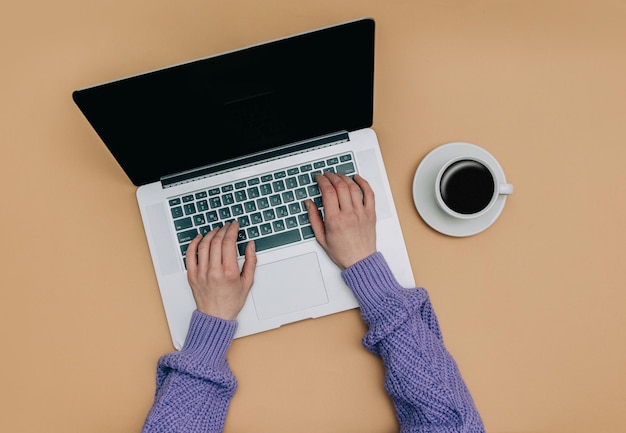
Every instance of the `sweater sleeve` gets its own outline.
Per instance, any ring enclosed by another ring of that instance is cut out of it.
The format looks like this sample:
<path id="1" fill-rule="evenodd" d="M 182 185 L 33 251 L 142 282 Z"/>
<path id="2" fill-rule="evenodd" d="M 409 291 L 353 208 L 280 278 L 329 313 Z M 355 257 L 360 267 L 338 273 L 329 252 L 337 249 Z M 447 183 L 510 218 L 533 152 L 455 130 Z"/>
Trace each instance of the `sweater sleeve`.
<path id="1" fill-rule="evenodd" d="M 455 361 L 445 348 L 438 322 L 427 293 L 424 289 L 404 289 L 395 279 L 382 254 L 376 253 L 342 271 L 342 275 L 346 283 L 353 291 L 361 307 L 361 314 L 369 329 L 363 340 L 364 347 L 381 358 L 385 366 L 385 387 L 392 400 L 402 433 L 415 432 L 425 433 L 462 432 L 467 433 L 484 432 L 484 426 Z"/>
<path id="2" fill-rule="evenodd" d="M 185 343 L 179 352 L 167 354 L 160 358 L 157 367 L 156 391 L 153 405 L 145 421 L 142 432 L 146 433 L 169 432 L 167 433 L 200 432 L 212 433 L 222 431 L 230 402 L 237 388 L 237 382 L 227 363 L 226 356 L 236 330 L 237 323 L 223 320 L 195 311 L 192 316 L 190 327 Z"/>

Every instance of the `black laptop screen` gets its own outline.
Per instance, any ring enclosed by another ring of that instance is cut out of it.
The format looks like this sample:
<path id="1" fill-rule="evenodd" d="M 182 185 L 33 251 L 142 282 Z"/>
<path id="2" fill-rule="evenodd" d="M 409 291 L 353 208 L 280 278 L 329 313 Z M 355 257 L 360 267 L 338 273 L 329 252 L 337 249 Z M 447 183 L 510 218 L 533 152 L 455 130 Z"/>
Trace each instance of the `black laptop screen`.
<path id="1" fill-rule="evenodd" d="M 343 130 L 351 131 L 371 126 L 373 113 L 374 23 L 370 18 L 288 38 L 92 87 L 74 92 L 73 99 L 134 184 L 139 185 L 158 181 L 161 177 L 299 141 Z"/>

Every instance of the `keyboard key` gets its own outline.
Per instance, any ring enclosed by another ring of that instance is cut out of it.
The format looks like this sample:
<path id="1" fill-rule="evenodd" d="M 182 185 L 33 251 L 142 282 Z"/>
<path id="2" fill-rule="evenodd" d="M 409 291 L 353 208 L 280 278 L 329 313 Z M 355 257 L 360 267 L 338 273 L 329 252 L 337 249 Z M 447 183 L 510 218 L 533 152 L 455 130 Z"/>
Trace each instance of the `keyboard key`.
<path id="1" fill-rule="evenodd" d="M 179 243 L 184 243 L 189 242 L 194 239 L 197 235 L 198 234 L 198 230 L 194 228 L 194 229 L 189 230 L 177 233 L 177 235 Z"/>
<path id="2" fill-rule="evenodd" d="M 203 212 L 209 209 L 209 206 L 207 200 L 202 200 L 197 202 L 197 209 L 199 212 Z"/>
<path id="3" fill-rule="evenodd" d="M 285 180 L 285 184 L 287 189 L 292 189 L 297 187 L 298 185 L 297 179 L 294 177 L 290 177 Z"/>
<path id="4" fill-rule="evenodd" d="M 256 205 L 254 201 L 249 201 L 244 204 L 245 211 L 248 213 L 253 212 L 257 210 Z"/>
<path id="5" fill-rule="evenodd" d="M 265 223 L 265 224 L 260 225 L 260 231 L 262 235 L 267 235 L 272 233 L 272 229 L 270 224 L 269 223 Z"/>
<path id="6" fill-rule="evenodd" d="M 222 196 L 222 204 L 226 206 L 234 203 L 235 201 L 233 194 L 231 194 L 229 193 Z"/>
<path id="7" fill-rule="evenodd" d="M 315 169 L 319 169 L 325 167 L 325 165 L 326 165 L 324 161 L 318 161 L 313 164 L 313 166 Z"/>
<path id="8" fill-rule="evenodd" d="M 315 184 L 308 186 L 308 188 L 307 188 L 309 196 L 313 197 L 314 196 L 320 195 L 320 190 L 318 185 L 316 184 Z"/>
<path id="9" fill-rule="evenodd" d="M 348 175 L 355 173 L 355 168 L 353 162 L 349 162 L 344 164 L 339 165 L 336 167 L 337 173 Z"/>
<path id="10" fill-rule="evenodd" d="M 242 181 L 235 183 L 235 188 L 238 189 L 242 189 L 246 187 L 246 183 L 245 181 Z"/>
<path id="11" fill-rule="evenodd" d="M 340 161 L 343 162 L 349 161 L 353 159 L 352 158 L 351 154 L 348 154 L 340 156 Z"/>
<path id="12" fill-rule="evenodd" d="M 256 237 L 260 236 L 259 230 L 258 227 L 252 227 L 246 230 L 249 238 L 252 239 L 256 238 Z"/>
<path id="13" fill-rule="evenodd" d="M 237 240 L 238 242 L 247 240 L 247 238 L 245 230 L 239 230 Z"/>
<path id="14" fill-rule="evenodd" d="M 207 226 L 200 227 L 199 232 L 204 236 L 211 230 L 210 226 L 207 225 Z"/>
<path id="15" fill-rule="evenodd" d="M 208 191 L 209 195 L 212 196 L 220 194 L 220 192 L 219 188 L 213 188 Z"/>
<path id="16" fill-rule="evenodd" d="M 178 206 L 177 207 L 171 208 L 171 213 L 173 218 L 178 218 L 182 216 L 183 216 L 183 211 L 182 207 Z"/>
<path id="17" fill-rule="evenodd" d="M 203 225 L 206 223 L 205 219 L 203 214 L 198 214 L 193 216 L 194 223 L 196 226 Z"/>
<path id="18" fill-rule="evenodd" d="M 290 229 L 298 226 L 298 223 L 296 217 L 290 217 L 285 219 L 286 227 Z"/>
<path id="19" fill-rule="evenodd" d="M 209 202 L 211 209 L 215 209 L 221 207 L 222 205 L 220 197 L 214 197 L 209 199 Z"/>
<path id="20" fill-rule="evenodd" d="M 191 217 L 186 217 L 188 218 L 184 218 L 177 220 L 175 220 L 174 223 L 176 231 L 184 230 L 192 227 L 193 225 Z"/>
<path id="21" fill-rule="evenodd" d="M 239 190 L 235 192 L 235 198 L 236 202 L 241 202 L 247 200 L 247 196 L 245 191 L 241 190 Z"/>
<path id="22" fill-rule="evenodd" d="M 200 199 L 205 198 L 207 197 L 207 193 L 203 191 L 203 192 L 196 193 L 195 196 L 196 199 Z"/>
<path id="23" fill-rule="evenodd" d="M 260 196 L 259 188 L 257 187 L 252 187 L 252 188 L 247 189 L 249 198 L 252 199 L 256 198 Z"/>
<path id="24" fill-rule="evenodd" d="M 283 220 L 277 220 L 272 223 L 273 228 L 275 232 L 279 232 L 285 230 L 285 224 Z"/>
<path id="25" fill-rule="evenodd" d="M 214 222 L 218 220 L 219 219 L 216 211 L 211 211 L 206 213 L 206 217 L 209 222 Z"/>
<path id="26" fill-rule="evenodd" d="M 221 190 L 223 193 L 233 191 L 233 185 L 226 185 L 222 187 Z"/>
<path id="27" fill-rule="evenodd" d="M 169 201 L 169 205 L 171 206 L 175 206 L 181 204 L 181 202 L 180 198 L 176 198 L 174 199 L 170 199 Z"/>
<path id="28" fill-rule="evenodd" d="M 257 199 L 257 205 L 258 209 L 265 209 L 269 207 L 269 202 L 267 198 L 263 197 L 264 198 Z"/>
<path id="29" fill-rule="evenodd" d="M 220 208 L 218 212 L 221 219 L 226 219 L 231 218 L 231 214 L 229 208 Z"/>
<path id="30" fill-rule="evenodd" d="M 252 178 L 254 179 L 249 179 L 247 182 L 249 187 L 250 186 L 256 185 L 260 183 L 260 179 L 258 178 Z"/>
<path id="31" fill-rule="evenodd" d="M 263 222 L 262 214 L 257 212 L 250 215 L 250 217 L 252 224 L 259 224 Z"/>
<path id="32" fill-rule="evenodd" d="M 311 164 L 307 164 L 300 167 L 301 172 L 311 171 L 313 168 Z"/>
<path id="33" fill-rule="evenodd" d="M 291 176 L 299 173 L 299 169 L 296 167 L 287 170 L 287 174 Z"/>
<path id="34" fill-rule="evenodd" d="M 282 194 L 282 199 L 284 203 L 288 203 L 294 201 L 295 199 L 295 197 L 293 191 L 287 191 L 283 193 Z"/>
<path id="35" fill-rule="evenodd" d="M 298 176 L 298 181 L 300 186 L 302 186 L 307 185 L 311 183 L 311 180 L 308 174 L 305 173 Z"/>
<path id="36" fill-rule="evenodd" d="M 308 239 L 316 237 L 311 226 L 303 226 L 305 227 L 301 227 L 301 230 L 303 239 Z"/>
<path id="37" fill-rule="evenodd" d="M 300 188 L 296 190 L 295 191 L 295 195 L 298 200 L 300 200 L 304 199 L 308 197 L 307 194 L 306 190 L 304 188 Z"/>
<path id="38" fill-rule="evenodd" d="M 180 249 L 183 256 L 185 256 L 189 246 L 189 243 L 185 243 L 187 244 L 180 245 Z"/>
<path id="39" fill-rule="evenodd" d="M 335 157 L 333 158 L 331 158 L 326 161 L 328 165 L 335 165 L 339 163 L 339 159 Z"/>
<path id="40" fill-rule="evenodd" d="M 273 180 L 273 176 L 270 174 L 262 176 L 261 177 L 261 181 L 264 182 L 268 182 L 272 180 Z"/>
<path id="41" fill-rule="evenodd" d="M 194 196 L 192 195 L 185 195 L 187 196 L 183 196 L 182 199 L 183 203 L 186 203 L 194 201 Z"/>
<path id="42" fill-rule="evenodd" d="M 263 212 L 263 217 L 265 221 L 270 221 L 275 219 L 276 217 L 275 211 L 273 209 L 269 209 L 264 211 Z"/>
<path id="43" fill-rule="evenodd" d="M 329 172 L 334 173 L 336 172 L 334 167 L 327 167 L 323 169 L 323 171 L 324 173 Z"/>
<path id="44" fill-rule="evenodd" d="M 274 178 L 277 179 L 285 178 L 286 176 L 286 172 L 284 171 L 281 171 L 274 173 Z"/>
<path id="45" fill-rule="evenodd" d="M 278 218 L 282 218 L 289 215 L 289 214 L 288 210 L 286 206 L 281 206 L 276 208 L 276 214 Z"/>
<path id="46" fill-rule="evenodd" d="M 250 223 L 249 217 L 244 215 L 245 216 L 242 216 L 237 219 L 239 223 L 241 228 L 247 227 L 251 224 Z"/>
<path id="47" fill-rule="evenodd" d="M 185 214 L 188 215 L 196 213 L 196 209 L 194 203 L 188 203 L 190 204 L 186 204 L 183 206 Z"/>
<path id="48" fill-rule="evenodd" d="M 262 184 L 260 188 L 261 188 L 261 194 L 265 196 L 270 194 L 273 192 L 271 186 L 271 184 Z"/>
<path id="49" fill-rule="evenodd" d="M 300 204 L 297 202 L 289 204 L 289 211 L 292 216 L 301 212 Z"/>
<path id="50" fill-rule="evenodd" d="M 302 239 L 300 232 L 298 229 L 291 230 L 282 232 L 255 240 L 256 250 L 258 252 L 299 241 Z M 244 255 L 246 243 L 242 243 L 238 245 L 238 250 L 240 255 Z"/>
<path id="51" fill-rule="evenodd" d="M 279 180 L 272 183 L 275 192 L 280 192 L 285 190 L 285 184 L 283 180 Z"/>
<path id="52" fill-rule="evenodd" d="M 278 195 L 273 195 L 269 197 L 269 201 L 272 206 L 277 206 L 283 203 L 280 196 Z"/>
<path id="53" fill-rule="evenodd" d="M 223 223 L 221 222 L 217 222 L 219 223 L 216 223 L 212 225 L 212 229 L 222 228 L 223 227 Z"/>
<path id="54" fill-rule="evenodd" d="M 244 213 L 243 206 L 240 204 L 236 204 L 238 205 L 233 205 L 231 208 L 233 217 L 234 216 L 238 216 L 243 214 Z"/>
<path id="55" fill-rule="evenodd" d="M 321 196 L 317 196 L 312 199 L 314 203 L 315 203 L 318 208 L 322 208 L 323 207 L 323 203 L 322 198 Z"/>
<path id="56" fill-rule="evenodd" d="M 304 213 L 299 215 L 298 216 L 299 223 L 301 226 L 310 224 L 309 218 L 308 217 L 308 213 Z"/>

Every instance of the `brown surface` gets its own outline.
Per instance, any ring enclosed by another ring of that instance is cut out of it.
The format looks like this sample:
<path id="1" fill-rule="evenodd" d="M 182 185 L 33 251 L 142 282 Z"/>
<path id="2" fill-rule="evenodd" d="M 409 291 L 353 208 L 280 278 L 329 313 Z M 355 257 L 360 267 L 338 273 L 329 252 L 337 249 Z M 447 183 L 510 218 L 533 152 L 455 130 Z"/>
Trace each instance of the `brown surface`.
<path id="1" fill-rule="evenodd" d="M 626 239 L 625 191 L 626 129 L 626 2 L 618 0 L 592 1 L 308 1 L 78 1 L 7 3 L 0 14 L 0 130 L 2 171 L 0 315 L 2 342 L 0 432 L 137 432 L 153 399 L 155 362 L 171 345 L 134 195 L 135 190 L 70 100 L 72 89 L 357 17 L 373 16 L 378 22 L 375 126 L 384 155 L 417 282 L 429 289 L 449 348 L 458 361 L 490 432 L 626 432 L 626 274 L 623 269 Z M 391 432 L 397 429 L 391 406 L 383 391 L 381 364 L 359 346 L 364 329 L 355 310 L 235 341 L 229 359 L 241 383 L 225 425 L 228 432 Z M 496 156 L 516 189 L 497 224 L 478 236 L 456 240 L 433 232 L 419 218 L 411 202 L 411 178 L 422 156 L 441 143 L 466 140 L 486 148 Z"/>

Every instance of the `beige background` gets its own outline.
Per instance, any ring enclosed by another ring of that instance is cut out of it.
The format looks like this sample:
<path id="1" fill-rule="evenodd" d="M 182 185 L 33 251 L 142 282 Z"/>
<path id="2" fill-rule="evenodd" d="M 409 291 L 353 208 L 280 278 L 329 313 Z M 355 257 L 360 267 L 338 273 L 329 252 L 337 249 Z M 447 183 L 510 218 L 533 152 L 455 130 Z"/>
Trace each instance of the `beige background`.
<path id="1" fill-rule="evenodd" d="M 626 432 L 626 274 L 624 267 L 626 228 L 624 184 L 626 180 L 626 2 L 622 0 L 587 1 L 403 0 L 223 1 L 117 0 L 101 1 L 5 1 L 0 8 L 0 184 L 2 188 L 0 219 L 0 350 L 0 432 L 138 432 L 153 398 L 155 362 L 171 345 L 132 185 L 71 101 L 72 89 L 359 17 L 372 16 L 378 21 L 375 121 L 417 283 L 429 289 L 449 347 L 460 366 L 490 432 Z M 226 432 L 394 432 L 398 425 L 383 389 L 381 363 L 359 346 L 365 330 L 355 310 L 235 341 L 229 357 L 240 384 L 226 423 Z M 481 145 L 496 156 L 516 189 L 496 224 L 480 235 L 457 240 L 435 233 L 422 222 L 412 204 L 410 184 L 419 161 L 435 146 L 458 139 Z"/>

